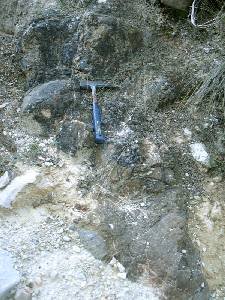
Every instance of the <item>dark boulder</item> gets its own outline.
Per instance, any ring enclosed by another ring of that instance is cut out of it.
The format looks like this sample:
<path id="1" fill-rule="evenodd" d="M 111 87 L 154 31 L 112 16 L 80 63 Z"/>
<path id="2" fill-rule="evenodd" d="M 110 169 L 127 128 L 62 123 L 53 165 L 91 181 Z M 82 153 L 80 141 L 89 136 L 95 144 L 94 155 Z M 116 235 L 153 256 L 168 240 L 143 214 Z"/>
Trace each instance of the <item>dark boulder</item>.
<path id="1" fill-rule="evenodd" d="M 66 109 L 74 102 L 74 87 L 70 80 L 54 80 L 56 81 L 51 81 L 37 86 L 26 94 L 23 100 L 22 107 L 22 112 L 32 112 L 36 116 L 41 116 L 45 119 L 55 118 L 64 114 Z"/>

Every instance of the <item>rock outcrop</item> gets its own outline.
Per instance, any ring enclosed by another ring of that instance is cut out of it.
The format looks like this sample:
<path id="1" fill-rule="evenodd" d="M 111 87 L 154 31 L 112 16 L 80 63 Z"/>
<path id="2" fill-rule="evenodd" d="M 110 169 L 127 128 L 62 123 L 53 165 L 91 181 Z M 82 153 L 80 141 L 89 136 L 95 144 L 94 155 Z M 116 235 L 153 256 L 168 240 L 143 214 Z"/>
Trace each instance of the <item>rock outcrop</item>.
<path id="1" fill-rule="evenodd" d="M 4 2 L 0 0 L 2 4 L 0 30 L 4 32 L 2 40 L 0 78 L 0 118 L 0 205 L 2 241 L 0 247 L 7 243 L 7 249 L 15 255 L 17 269 L 24 276 L 17 289 L 12 291 L 12 295 L 18 298 L 25 293 L 39 300 L 51 298 L 82 299 L 99 299 L 116 297 L 120 299 L 159 299 L 205 300 L 209 298 L 214 289 L 223 296 L 220 264 L 223 259 L 217 258 L 210 242 L 210 232 L 223 239 L 223 206 L 222 202 L 224 173 L 224 85 L 223 40 L 219 26 L 204 32 L 190 26 L 190 22 L 183 19 L 192 1 L 160 1 L 167 6 L 179 10 L 176 16 L 157 1 L 114 0 L 100 1 L 25 1 L 21 0 Z M 118 89 L 98 90 L 98 97 L 102 110 L 103 122 L 102 127 L 107 139 L 103 145 L 95 145 L 92 135 L 92 106 L 91 91 L 80 91 L 80 80 L 96 80 L 103 80 L 115 84 Z M 212 242 L 218 245 L 219 253 L 223 258 L 223 245 L 214 238 Z M 27 174 L 23 175 L 25 169 L 36 170 Z M 216 274 L 220 280 L 212 280 L 212 274 Z M 217 269 L 213 272 L 211 257 Z M 216 197 L 216 187 L 221 190 Z M 204 236 L 208 246 L 204 246 Z M 156 296 L 156 286 L 160 296 Z"/>

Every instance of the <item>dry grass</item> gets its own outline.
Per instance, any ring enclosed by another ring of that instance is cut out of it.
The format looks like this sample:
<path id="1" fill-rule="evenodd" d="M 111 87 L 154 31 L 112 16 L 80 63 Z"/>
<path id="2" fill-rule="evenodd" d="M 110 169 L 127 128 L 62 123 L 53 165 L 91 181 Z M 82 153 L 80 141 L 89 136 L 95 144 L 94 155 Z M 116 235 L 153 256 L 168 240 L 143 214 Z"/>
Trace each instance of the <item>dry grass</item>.
<path id="1" fill-rule="evenodd" d="M 207 111 L 212 112 L 216 112 L 223 115 L 223 118 L 225 118 L 225 62 L 223 62 L 220 66 L 213 70 L 202 84 L 198 90 L 190 97 L 189 101 L 196 106 L 201 109 L 207 109 Z"/>

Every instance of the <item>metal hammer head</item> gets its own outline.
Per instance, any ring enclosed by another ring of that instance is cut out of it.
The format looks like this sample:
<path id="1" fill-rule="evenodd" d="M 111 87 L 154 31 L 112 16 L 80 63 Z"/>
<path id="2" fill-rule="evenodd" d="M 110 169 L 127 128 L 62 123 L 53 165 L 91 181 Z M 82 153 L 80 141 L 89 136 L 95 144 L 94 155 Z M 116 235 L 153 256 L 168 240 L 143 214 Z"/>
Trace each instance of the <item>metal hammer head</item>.
<path id="1" fill-rule="evenodd" d="M 94 90 L 92 89 L 107 88 L 114 88 L 115 86 L 109 83 L 106 83 L 102 81 L 95 81 L 81 80 L 80 83 L 80 88 L 83 89 L 89 89 Z"/>

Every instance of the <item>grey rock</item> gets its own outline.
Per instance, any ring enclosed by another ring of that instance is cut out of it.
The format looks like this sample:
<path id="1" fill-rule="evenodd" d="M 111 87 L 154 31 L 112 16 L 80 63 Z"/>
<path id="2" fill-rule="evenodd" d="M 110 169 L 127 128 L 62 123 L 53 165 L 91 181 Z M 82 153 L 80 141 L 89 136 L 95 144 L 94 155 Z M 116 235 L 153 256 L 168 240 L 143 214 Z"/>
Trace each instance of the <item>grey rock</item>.
<path id="1" fill-rule="evenodd" d="M 127 25 L 117 18 L 112 15 L 111 16 L 107 10 L 107 14 L 102 11 L 96 11 L 92 10 L 85 17 L 80 24 L 78 32 L 80 37 L 76 54 L 74 58 L 73 69 L 75 73 L 80 72 L 81 71 L 96 77 L 109 77 L 117 71 L 122 61 L 126 61 L 129 55 L 142 48 L 143 44 L 143 34 L 140 29 Z"/>
<path id="2" fill-rule="evenodd" d="M 187 9 L 191 5 L 193 1 L 191 0 L 161 0 L 162 3 L 168 6 L 176 9 L 183 10 Z"/>
<path id="3" fill-rule="evenodd" d="M 34 19 L 18 34 L 19 38 L 18 39 L 17 56 L 20 63 L 21 70 L 24 72 L 27 79 L 27 84 L 28 88 L 32 87 L 38 83 L 42 83 L 46 81 L 50 81 L 59 78 L 67 78 L 71 76 L 71 68 L 72 62 L 77 50 L 78 37 L 76 33 L 79 22 L 77 20 L 75 16 L 61 18 L 56 12 L 53 17 L 49 18 L 49 17 Z"/>
<path id="4" fill-rule="evenodd" d="M 10 255 L 7 251 L 1 250 L 0 251 L 0 299 L 3 300 L 7 297 L 12 289 L 19 283 L 20 279 L 19 273 L 14 269 L 12 259 Z"/>
<path id="5" fill-rule="evenodd" d="M 176 286 L 180 285 L 180 289 L 174 291 L 177 293 L 175 297 L 169 299 L 181 299 L 182 291 L 186 290 L 195 293 L 204 280 L 198 263 L 199 258 L 198 254 L 188 242 L 188 234 L 185 229 L 186 217 L 182 209 L 182 196 L 174 190 L 162 192 L 155 196 L 149 196 L 145 201 L 145 206 L 136 206 L 135 204 L 140 204 L 140 200 L 134 200 L 126 203 L 124 207 L 118 206 L 116 202 L 110 201 L 105 203 L 99 207 L 99 213 L 103 219 L 99 229 L 107 236 L 109 256 L 118 253 L 118 259 L 125 267 L 128 272 L 128 276 L 135 278 L 140 275 L 142 265 L 146 271 L 149 265 L 150 274 L 153 270 L 155 279 L 166 280 L 172 286 Z M 187 250 L 185 256 L 182 254 L 183 244 Z M 195 277 L 192 276 L 195 269 Z M 131 209 L 129 211 L 129 204 Z"/>
<path id="6" fill-rule="evenodd" d="M 67 153 L 74 154 L 80 149 L 83 147 L 91 145 L 91 140 L 92 140 L 90 136 L 91 130 L 87 128 L 86 124 L 80 121 L 76 120 L 66 120 L 60 129 L 60 132 L 58 133 L 56 138 L 58 147 L 60 149 Z"/>
<path id="7" fill-rule="evenodd" d="M 11 33 L 17 32 L 18 28 L 25 26 L 29 21 L 35 18 L 41 14 L 45 15 L 49 15 L 52 10 L 56 11 L 59 7 L 57 1 L 53 0 L 49 2 L 50 1 L 30 0 L 28 4 L 26 0 L 10 0 L 6 1 L 2 0 L 0 2 L 0 30 L 4 32 Z"/>
<path id="8" fill-rule="evenodd" d="M 73 103 L 73 86 L 69 80 L 55 80 L 39 85 L 30 91 L 26 94 L 23 100 L 22 107 L 22 112 L 33 112 L 34 114 L 43 115 L 44 118 L 53 118 L 64 114 L 66 108 Z"/>
<path id="9" fill-rule="evenodd" d="M 94 231 L 89 230 L 79 229 L 78 231 L 80 239 L 86 249 L 91 252 L 94 257 L 98 259 L 103 259 L 107 254 L 107 249 L 105 240 L 103 239 L 101 235 Z"/>

